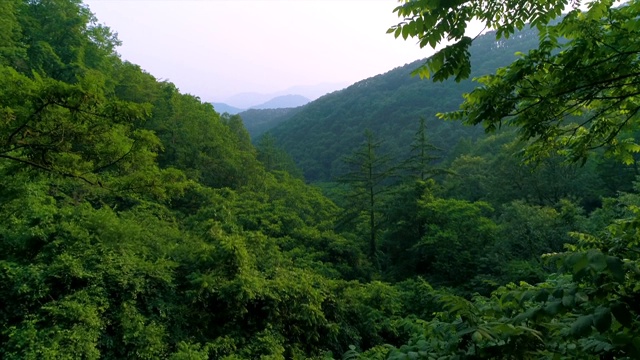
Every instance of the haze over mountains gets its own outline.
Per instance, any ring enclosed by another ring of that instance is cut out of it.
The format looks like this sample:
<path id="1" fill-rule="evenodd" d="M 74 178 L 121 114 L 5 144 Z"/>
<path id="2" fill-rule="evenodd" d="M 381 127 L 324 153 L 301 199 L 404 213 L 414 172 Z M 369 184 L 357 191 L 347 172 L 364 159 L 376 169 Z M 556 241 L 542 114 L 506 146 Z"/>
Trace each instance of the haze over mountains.
<path id="1" fill-rule="evenodd" d="M 237 94 L 221 101 L 211 102 L 219 113 L 223 113 L 236 114 L 248 109 L 267 109 L 288 108 L 301 106 L 326 94 L 346 87 L 348 83 L 322 83 L 314 85 L 303 85 L 295 86 L 279 91 L 271 93 L 246 92 Z"/>

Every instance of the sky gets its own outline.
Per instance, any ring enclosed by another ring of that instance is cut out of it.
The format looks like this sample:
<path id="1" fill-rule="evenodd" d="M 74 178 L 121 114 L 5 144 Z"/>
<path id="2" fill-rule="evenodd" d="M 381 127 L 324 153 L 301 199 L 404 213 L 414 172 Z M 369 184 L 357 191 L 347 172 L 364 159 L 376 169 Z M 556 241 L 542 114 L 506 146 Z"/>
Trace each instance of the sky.
<path id="1" fill-rule="evenodd" d="M 294 86 L 336 83 L 342 87 L 431 55 L 431 49 L 420 49 L 415 40 L 395 39 L 392 34 L 386 34 L 386 29 L 400 21 L 393 10 L 399 3 L 395 0 L 202 0 L 198 1 L 172 0 L 84 0 L 99 21 L 116 32 L 123 45 L 117 49 L 123 59 L 137 64 L 157 78 L 173 82 L 183 92 L 198 96 L 204 101 L 223 102 L 233 95 L 246 92 L 271 93 L 278 92 Z"/>

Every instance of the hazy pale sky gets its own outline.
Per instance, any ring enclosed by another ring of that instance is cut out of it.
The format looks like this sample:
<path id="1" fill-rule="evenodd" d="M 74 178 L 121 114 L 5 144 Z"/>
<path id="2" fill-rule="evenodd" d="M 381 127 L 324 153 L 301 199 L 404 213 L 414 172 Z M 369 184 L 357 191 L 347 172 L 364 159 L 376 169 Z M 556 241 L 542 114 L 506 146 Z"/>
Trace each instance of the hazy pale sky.
<path id="1" fill-rule="evenodd" d="M 123 44 L 118 50 L 123 59 L 136 63 L 156 77 L 173 82 L 184 92 L 199 96 L 206 101 L 223 101 L 230 96 L 242 92 L 272 93 L 297 85 L 313 85 L 321 83 L 343 83 L 347 85 L 430 55 L 430 49 L 420 49 L 414 40 L 396 39 L 385 31 L 399 20 L 393 10 L 399 3 L 394 0 L 205 0 L 195 1 L 173 0 L 84 0 L 100 22 L 114 30 Z"/>

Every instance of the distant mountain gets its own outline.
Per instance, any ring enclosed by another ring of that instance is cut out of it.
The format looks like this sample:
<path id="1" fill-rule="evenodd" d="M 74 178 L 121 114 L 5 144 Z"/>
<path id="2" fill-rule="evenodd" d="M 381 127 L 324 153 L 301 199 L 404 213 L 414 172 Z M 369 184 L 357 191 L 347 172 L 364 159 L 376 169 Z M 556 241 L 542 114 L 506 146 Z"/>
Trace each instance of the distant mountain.
<path id="1" fill-rule="evenodd" d="M 272 94 L 268 94 L 253 92 L 246 92 L 242 93 L 236 94 L 224 100 L 224 103 L 229 104 L 237 108 L 248 109 L 255 105 L 261 104 L 279 95 Z"/>
<path id="2" fill-rule="evenodd" d="M 339 83 L 323 83 L 314 85 L 310 85 L 294 86 L 279 92 L 280 95 L 285 94 L 299 94 L 310 99 L 311 100 L 315 100 L 320 97 L 326 94 L 339 90 L 346 88 L 350 84 L 345 82 Z"/>
<path id="3" fill-rule="evenodd" d="M 279 96 L 271 99 L 268 101 L 259 105 L 251 106 L 251 109 L 271 109 L 290 108 L 302 106 L 310 102 L 311 100 L 303 96 L 299 95 L 288 94 L 288 95 Z"/>
<path id="4" fill-rule="evenodd" d="M 302 107 L 296 107 L 294 108 L 259 109 L 249 109 L 238 114 L 241 118 L 252 139 L 258 137 L 270 129 L 287 120 L 300 111 L 301 111 Z"/>
<path id="5" fill-rule="evenodd" d="M 223 102 L 237 108 L 244 109 L 251 108 L 269 101 L 274 98 L 285 95 L 296 94 L 304 97 L 310 100 L 314 100 L 323 95 L 346 87 L 347 83 L 320 83 L 322 84 L 311 85 L 295 86 L 279 91 L 271 93 L 265 93 L 249 92 L 236 94 L 224 100 Z"/>
<path id="6" fill-rule="evenodd" d="M 215 103 L 211 103 L 214 107 L 215 111 L 221 114 L 226 112 L 232 115 L 238 114 L 239 113 L 245 110 L 246 109 L 237 108 L 229 105 L 225 103 L 221 103 L 213 102 Z"/>
<path id="7" fill-rule="evenodd" d="M 480 136 L 483 132 L 483 128 L 463 126 L 460 122 L 446 122 L 437 119 L 436 113 L 456 110 L 462 101 L 462 94 L 471 91 L 477 84 L 469 80 L 458 83 L 452 80 L 437 83 L 429 80 L 421 80 L 410 75 L 425 60 L 419 60 L 380 75 L 356 83 L 343 90 L 326 95 L 306 105 L 299 111 L 283 120 L 271 119 L 270 124 L 279 124 L 270 131 L 277 141 L 293 158 L 302 169 L 307 180 L 311 182 L 332 180 L 344 172 L 343 157 L 350 154 L 362 144 L 364 130 L 369 129 L 386 144 L 380 150 L 399 159 L 407 157 L 421 116 L 426 118 L 430 141 L 442 150 L 441 155 L 447 156 L 461 139 Z M 514 35 L 507 40 L 496 41 L 494 32 L 488 33 L 476 39 L 471 47 L 472 77 L 495 72 L 497 68 L 507 65 L 518 58 L 513 54 L 519 51 L 525 52 L 538 45 L 538 37 L 536 31 L 528 30 Z"/>

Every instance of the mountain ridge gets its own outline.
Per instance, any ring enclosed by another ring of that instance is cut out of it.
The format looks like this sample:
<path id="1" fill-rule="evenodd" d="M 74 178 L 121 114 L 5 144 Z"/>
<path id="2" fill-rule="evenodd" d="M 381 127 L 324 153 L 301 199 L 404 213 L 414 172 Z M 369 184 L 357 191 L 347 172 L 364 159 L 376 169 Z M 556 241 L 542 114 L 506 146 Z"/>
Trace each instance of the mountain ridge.
<path id="1" fill-rule="evenodd" d="M 275 97 L 264 103 L 252 106 L 248 109 L 269 109 L 290 108 L 302 106 L 310 102 L 310 99 L 301 95 L 295 94 L 289 94 Z"/>
<path id="2" fill-rule="evenodd" d="M 293 94 L 289 94 L 287 95 L 279 96 L 272 98 L 265 102 L 246 108 L 240 108 L 232 106 L 226 103 L 216 102 L 211 102 L 217 112 L 221 114 L 226 113 L 234 115 L 252 110 L 269 110 L 295 108 L 302 106 L 310 102 L 311 100 L 301 95 Z"/>
<path id="3" fill-rule="evenodd" d="M 213 102 L 210 103 L 214 106 L 215 111 L 221 114 L 226 113 L 233 115 L 234 115 L 246 110 L 247 109 L 242 109 L 234 107 L 225 103 Z"/>

